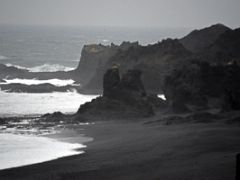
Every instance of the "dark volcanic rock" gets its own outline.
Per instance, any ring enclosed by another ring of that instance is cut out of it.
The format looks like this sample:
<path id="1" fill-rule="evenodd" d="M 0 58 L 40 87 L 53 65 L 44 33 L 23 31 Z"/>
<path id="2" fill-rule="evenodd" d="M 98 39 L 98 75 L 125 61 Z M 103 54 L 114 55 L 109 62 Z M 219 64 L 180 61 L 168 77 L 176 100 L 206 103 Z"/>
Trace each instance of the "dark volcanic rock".
<path id="1" fill-rule="evenodd" d="M 215 42 L 219 36 L 228 30 L 230 30 L 231 29 L 221 24 L 217 24 L 203 29 L 197 30 L 192 31 L 191 33 L 181 39 L 180 40 L 180 41 L 184 46 L 186 48 L 192 52 L 200 52 L 204 50 Z"/>
<path id="2" fill-rule="evenodd" d="M 202 108 L 222 108 L 226 110 L 240 110 L 240 67 L 236 63 L 225 65 L 211 65 L 206 62 L 193 62 L 184 65 L 172 72 L 172 74 L 165 79 L 164 90 L 166 99 L 168 103 L 174 110 L 185 111 L 186 109 L 191 110 L 198 110 Z M 184 106 L 184 109 L 180 109 Z"/>
<path id="3" fill-rule="evenodd" d="M 114 68 L 110 69 L 105 73 L 103 81 L 103 87 L 104 91 L 103 92 L 103 96 L 107 97 L 111 97 L 115 94 L 115 90 L 118 86 L 120 82 L 120 77 L 118 68 Z"/>
<path id="4" fill-rule="evenodd" d="M 216 62 L 218 63 L 220 62 L 224 63 L 228 63 L 234 60 L 238 61 L 239 64 L 240 54 L 240 28 L 233 30 L 228 30 L 224 33 L 218 37 L 214 44 L 213 44 L 208 48 L 206 52 L 207 52 L 208 56 Z"/>
<path id="5" fill-rule="evenodd" d="M 44 120 L 50 122 L 58 122 L 64 120 L 65 116 L 63 113 L 59 112 L 55 112 L 51 114 L 49 113 L 45 114 L 41 116 L 41 120 Z"/>
<path id="6" fill-rule="evenodd" d="M 151 116 L 154 114 L 153 110 L 153 106 L 158 103 L 163 106 L 164 102 L 160 103 L 160 98 L 154 97 L 150 100 L 146 94 L 145 90 L 143 86 L 140 78 L 142 73 L 138 70 L 130 70 L 123 74 L 121 78 L 120 77 L 118 68 L 114 67 L 111 69 L 107 70 L 104 76 L 104 92 L 103 96 L 95 99 L 88 103 L 81 105 L 77 113 L 78 116 L 83 116 L 99 118 L 105 118 L 109 119 L 114 118 L 129 118 L 146 117 Z M 156 99 L 154 103 L 153 99 Z"/>
<path id="7" fill-rule="evenodd" d="M 0 125 L 2 125 L 6 124 L 6 119 L 0 118 Z"/>
<path id="8" fill-rule="evenodd" d="M 125 98 L 127 101 L 128 97 L 122 97 L 125 96 L 131 96 L 129 97 L 136 96 L 142 97 L 146 96 L 146 93 L 143 85 L 141 79 L 141 71 L 137 70 L 129 70 L 125 73 L 123 75 L 120 81 L 119 71 L 118 68 L 112 68 L 114 69 L 109 69 L 104 76 L 103 84 L 104 88 L 104 92 L 103 96 L 106 97 L 110 98 L 121 99 Z"/>

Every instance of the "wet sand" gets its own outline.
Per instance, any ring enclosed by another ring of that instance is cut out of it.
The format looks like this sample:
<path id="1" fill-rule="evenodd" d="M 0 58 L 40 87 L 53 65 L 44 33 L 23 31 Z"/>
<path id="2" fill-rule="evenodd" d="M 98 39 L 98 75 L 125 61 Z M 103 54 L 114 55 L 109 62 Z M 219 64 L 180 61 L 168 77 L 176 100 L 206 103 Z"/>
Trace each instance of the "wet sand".
<path id="1" fill-rule="evenodd" d="M 0 180 L 7 180 L 18 179 L 25 180 L 76 180 L 74 179 L 83 180 L 146 180 L 156 179 L 165 180 L 230 180 L 235 178 L 235 156 L 240 150 L 240 127 L 236 125 L 227 125 L 223 123 L 187 123 L 167 125 L 160 123 L 145 124 L 145 120 L 128 122 L 126 121 L 107 121 L 97 122 L 93 125 L 81 126 L 81 129 L 77 129 L 78 133 L 94 138 L 94 140 L 85 143 L 87 146 L 85 154 L 68 157 L 48 162 L 17 168 L 0 171 Z M 66 135 L 61 138 L 68 137 L 68 141 L 76 141 L 78 136 L 76 135 Z"/>

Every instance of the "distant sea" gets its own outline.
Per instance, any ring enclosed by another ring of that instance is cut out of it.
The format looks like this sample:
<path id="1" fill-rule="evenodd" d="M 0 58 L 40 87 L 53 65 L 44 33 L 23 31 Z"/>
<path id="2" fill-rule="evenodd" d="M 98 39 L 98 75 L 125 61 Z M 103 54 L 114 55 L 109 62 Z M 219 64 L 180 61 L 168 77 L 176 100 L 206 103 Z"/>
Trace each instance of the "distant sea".
<path id="1" fill-rule="evenodd" d="M 128 28 L 106 28 L 102 27 L 97 28 L 89 27 L 57 27 L 35 26 L 26 26 L 0 25 L 0 64 L 5 64 L 9 66 L 14 66 L 36 72 L 56 71 L 61 70 L 67 71 L 76 68 L 79 62 L 82 48 L 85 44 L 98 44 L 109 45 L 112 43 L 119 45 L 124 41 L 139 41 L 141 45 L 153 44 L 165 38 L 181 38 L 191 30 L 183 28 Z M 2 169 L 30 164 L 49 160 L 65 156 L 82 153 L 73 150 L 84 146 L 80 144 L 72 144 L 60 142 L 47 138 L 28 134 L 33 130 L 28 129 L 26 135 L 22 134 L 18 136 L 17 132 L 7 130 L 0 126 L 0 160 L 1 164 L 0 169 Z M 26 93 L 8 93 L 0 90 L 0 117 L 31 115 L 50 113 L 57 111 L 65 113 L 71 113 L 76 112 L 79 106 L 97 96 L 88 96 L 79 94 L 75 92 L 30 94 Z M 27 80 L 15 79 L 13 80 L 8 80 L 7 83 L 15 82 L 29 84 L 33 84 L 44 83 L 38 80 Z M 59 86 L 66 84 L 72 84 L 71 80 L 64 81 L 55 79 L 46 81 L 49 83 L 56 84 Z M 35 156 L 35 154 L 43 154 L 40 156 Z"/>

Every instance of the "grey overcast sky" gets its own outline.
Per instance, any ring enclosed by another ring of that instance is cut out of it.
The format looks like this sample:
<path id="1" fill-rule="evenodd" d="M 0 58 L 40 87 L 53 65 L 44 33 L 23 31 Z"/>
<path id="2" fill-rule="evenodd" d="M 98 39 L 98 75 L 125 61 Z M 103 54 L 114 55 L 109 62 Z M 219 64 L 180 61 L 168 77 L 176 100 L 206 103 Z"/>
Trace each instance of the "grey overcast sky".
<path id="1" fill-rule="evenodd" d="M 140 27 L 201 27 L 217 23 L 222 23 L 231 27 L 235 28 L 240 26 L 240 0 L 0 0 L 0 23 L 13 24 L 47 25 L 90 26 L 107 26 Z"/>

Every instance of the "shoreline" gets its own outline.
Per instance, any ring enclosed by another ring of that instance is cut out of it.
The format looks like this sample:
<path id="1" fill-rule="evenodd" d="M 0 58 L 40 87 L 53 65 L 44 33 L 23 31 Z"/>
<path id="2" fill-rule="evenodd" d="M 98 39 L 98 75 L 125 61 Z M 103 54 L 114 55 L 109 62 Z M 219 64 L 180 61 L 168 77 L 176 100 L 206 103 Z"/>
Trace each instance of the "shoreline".
<path id="1" fill-rule="evenodd" d="M 69 127 L 65 127 L 59 129 L 58 126 L 51 130 L 52 132 L 45 133 L 45 131 L 48 131 L 47 126 L 43 131 L 39 132 L 34 132 L 35 127 L 34 126 L 30 129 L 24 129 L 18 130 L 19 124 L 16 124 L 13 130 L 8 129 L 2 129 L 0 134 L 3 145 L 1 154 L 2 164 L 3 162 L 1 170 L 6 170 L 16 168 L 20 168 L 46 162 L 52 161 L 66 157 L 78 155 L 82 155 L 87 147 L 85 143 L 94 139 L 86 136 L 78 131 L 83 131 L 83 125 L 77 128 L 71 127 L 75 125 L 69 125 Z M 10 150 L 6 144 L 4 147 L 5 139 L 9 142 L 12 143 L 11 147 L 17 150 Z M 34 154 L 39 153 L 40 156 L 35 157 L 32 153 Z M 17 154 L 21 155 L 21 159 L 18 159 Z M 15 119 L 21 120 L 22 116 Z M 14 163 L 14 156 L 17 159 Z M 9 158 L 4 158 L 7 156 L 12 156 Z M 25 143 L 21 145 L 21 142 L 27 142 Z M 37 118 L 32 116 L 30 118 Z M 54 148 L 56 151 L 54 152 Z M 4 163 L 6 160 L 6 164 Z M 39 148 L 36 147 L 39 146 Z"/>
<path id="2" fill-rule="evenodd" d="M 0 171 L 0 176 L 2 180 L 21 179 L 27 180 L 46 179 L 59 179 L 64 180 L 71 179 L 87 179 L 85 180 L 96 179 L 102 180 L 111 179 L 136 179 L 141 180 L 158 178 L 167 180 L 196 179 L 222 180 L 233 179 L 235 174 L 235 155 L 240 148 L 239 127 L 224 124 L 216 122 L 212 123 L 188 123 L 170 125 L 156 124 L 145 124 L 146 120 L 128 122 L 124 120 L 122 121 L 101 121 L 89 126 L 85 126 L 84 133 L 87 137 L 93 137 L 95 141 L 90 141 L 86 142 L 87 148 L 85 154 L 61 158 L 56 160 L 28 166 Z M 78 136 L 73 136 L 77 139 Z"/>

